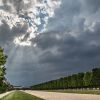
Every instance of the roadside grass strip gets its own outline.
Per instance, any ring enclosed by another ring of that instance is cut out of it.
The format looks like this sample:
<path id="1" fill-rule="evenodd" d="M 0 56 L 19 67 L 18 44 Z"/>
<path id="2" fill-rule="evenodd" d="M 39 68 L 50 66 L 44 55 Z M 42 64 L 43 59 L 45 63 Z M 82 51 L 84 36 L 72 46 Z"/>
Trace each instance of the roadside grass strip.
<path id="1" fill-rule="evenodd" d="M 42 99 L 37 97 L 23 92 L 21 91 L 15 91 L 7 95 L 0 99 L 1 100 L 44 100 Z"/>

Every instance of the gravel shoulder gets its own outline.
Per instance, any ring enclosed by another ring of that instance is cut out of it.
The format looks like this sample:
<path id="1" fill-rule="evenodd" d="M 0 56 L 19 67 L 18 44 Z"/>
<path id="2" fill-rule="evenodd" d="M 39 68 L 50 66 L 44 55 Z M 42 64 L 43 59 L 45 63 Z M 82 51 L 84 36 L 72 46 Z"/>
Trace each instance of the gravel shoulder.
<path id="1" fill-rule="evenodd" d="M 44 92 L 40 91 L 36 91 L 26 90 L 24 92 L 28 93 L 35 96 L 42 98 L 46 100 L 100 100 L 100 95 L 96 95 L 86 94 L 78 94 L 68 93 L 64 93 L 50 92 L 46 92 L 42 91 Z"/>

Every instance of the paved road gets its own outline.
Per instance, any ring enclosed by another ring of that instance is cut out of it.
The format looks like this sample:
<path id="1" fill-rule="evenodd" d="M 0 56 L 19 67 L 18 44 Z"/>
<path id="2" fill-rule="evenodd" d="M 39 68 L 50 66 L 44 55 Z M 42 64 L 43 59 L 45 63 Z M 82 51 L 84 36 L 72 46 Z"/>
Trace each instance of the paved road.
<path id="1" fill-rule="evenodd" d="M 44 99 L 47 100 L 100 100 L 100 95 L 96 95 L 86 94 L 79 94 L 65 93 L 61 93 L 51 92 L 47 92 L 37 91 L 25 90 L 27 91 L 23 91 L 25 92 L 33 95 Z"/>
<path id="2" fill-rule="evenodd" d="M 14 91 L 9 91 L 11 92 L 8 92 L 0 94 L 0 98 L 1 98 L 7 95 L 12 92 Z"/>

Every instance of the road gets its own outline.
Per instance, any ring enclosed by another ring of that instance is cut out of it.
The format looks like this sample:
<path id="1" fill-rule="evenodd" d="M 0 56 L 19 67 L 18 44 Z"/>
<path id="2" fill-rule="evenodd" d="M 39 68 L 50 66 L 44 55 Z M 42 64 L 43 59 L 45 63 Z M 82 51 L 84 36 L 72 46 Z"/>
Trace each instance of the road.
<path id="1" fill-rule="evenodd" d="M 9 91 L 11 92 L 8 92 L 0 94 L 0 99 L 5 96 L 11 93 L 12 92 L 14 91 Z"/>
<path id="2" fill-rule="evenodd" d="M 100 100 L 100 95 L 96 95 L 86 94 L 79 94 L 67 93 L 63 93 L 51 92 L 47 92 L 37 91 L 25 90 L 27 91 L 23 91 L 25 92 L 38 97 L 42 98 L 46 100 Z"/>

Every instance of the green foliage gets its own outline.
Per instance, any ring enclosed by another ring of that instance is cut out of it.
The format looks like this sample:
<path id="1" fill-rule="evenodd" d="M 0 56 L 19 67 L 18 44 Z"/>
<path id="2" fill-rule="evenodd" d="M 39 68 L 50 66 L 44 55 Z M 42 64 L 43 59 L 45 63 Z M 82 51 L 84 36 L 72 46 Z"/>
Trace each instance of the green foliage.
<path id="1" fill-rule="evenodd" d="M 2 83 L 0 86 L 0 91 L 1 93 L 7 90 L 8 86 L 6 83 Z"/>
<path id="2" fill-rule="evenodd" d="M 68 89 L 72 88 L 70 89 L 77 88 L 87 88 L 91 87 L 89 88 L 94 87 L 100 87 L 100 68 L 96 68 L 94 69 L 90 72 L 81 73 L 75 74 L 74 74 L 71 76 L 69 76 L 55 80 L 50 81 L 45 83 L 37 84 L 39 85 L 32 86 L 32 89 L 38 90 L 42 89 L 40 90 L 51 90 L 64 89 Z"/>
<path id="3" fill-rule="evenodd" d="M 2 82 L 4 78 L 6 67 L 5 69 L 4 65 L 6 62 L 7 56 L 3 53 L 4 51 L 0 46 L 0 82 Z"/>
<path id="4" fill-rule="evenodd" d="M 63 89 L 69 88 L 68 87 L 68 79 L 69 78 L 65 77 L 63 79 Z M 58 87 L 58 89 L 59 89 L 59 88 Z"/>
<path id="5" fill-rule="evenodd" d="M 0 46 L 0 66 L 3 66 L 6 62 L 7 56 L 3 53 L 4 51 Z"/>
<path id="6" fill-rule="evenodd" d="M 77 78 L 77 84 L 79 88 L 80 86 L 80 88 L 84 86 L 83 77 L 84 77 L 84 73 L 78 73 Z"/>
<path id="7" fill-rule="evenodd" d="M 89 87 L 87 86 L 91 86 L 92 78 L 92 72 L 86 72 L 84 75 L 83 82 L 84 80 L 84 86 Z"/>
<path id="8" fill-rule="evenodd" d="M 92 82 L 93 86 L 100 86 L 100 68 L 96 68 L 92 70 L 93 75 L 92 76 Z"/>
<path id="9" fill-rule="evenodd" d="M 71 86 L 71 76 L 68 76 L 67 79 L 68 83 L 68 87 L 71 88 L 72 84 Z"/>
<path id="10" fill-rule="evenodd" d="M 77 87 L 78 79 L 77 78 L 77 74 L 73 74 L 75 75 L 72 75 L 71 80 L 71 84 L 73 88 Z"/>
<path id="11" fill-rule="evenodd" d="M 6 62 L 7 57 L 4 53 L 4 51 L 0 46 L 0 92 L 2 92 L 6 90 L 7 86 L 6 82 L 4 81 L 5 79 L 4 75 L 6 74 L 5 70 L 6 72 L 6 69 L 4 65 Z"/>

